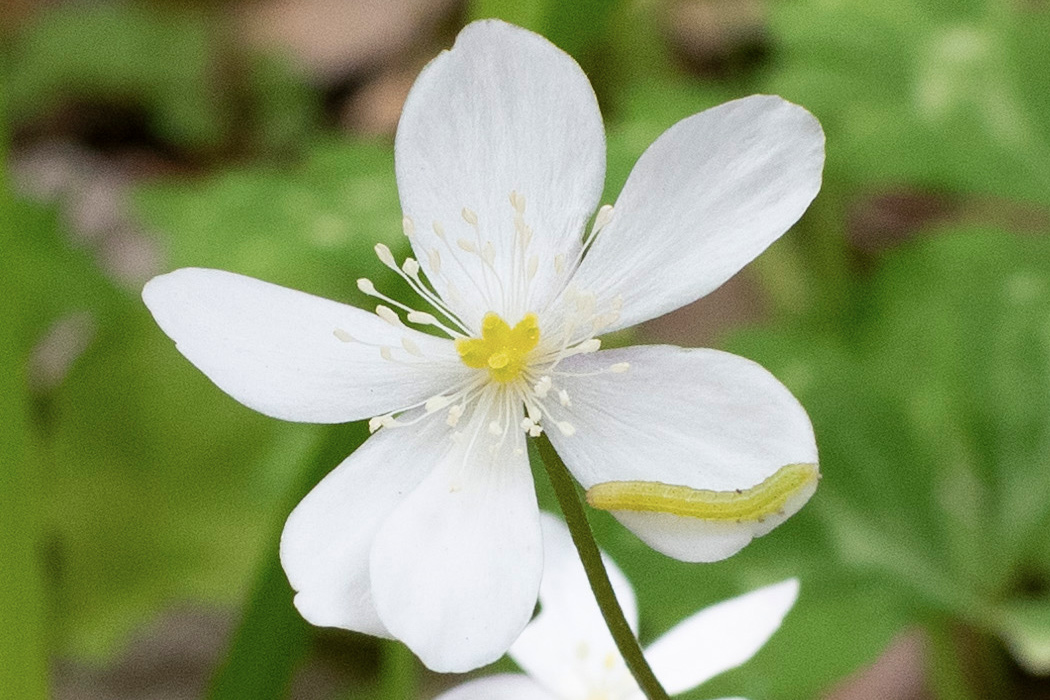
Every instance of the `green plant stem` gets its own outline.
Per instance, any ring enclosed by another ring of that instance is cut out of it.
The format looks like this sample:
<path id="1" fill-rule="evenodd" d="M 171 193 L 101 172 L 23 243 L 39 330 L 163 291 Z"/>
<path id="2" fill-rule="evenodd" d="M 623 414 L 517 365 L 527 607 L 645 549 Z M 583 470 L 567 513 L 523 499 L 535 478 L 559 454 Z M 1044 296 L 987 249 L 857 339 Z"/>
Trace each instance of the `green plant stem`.
<path id="1" fill-rule="evenodd" d="M 382 640 L 380 647 L 381 655 L 379 689 L 376 697 L 385 700 L 403 700 L 418 697 L 417 685 L 418 673 L 415 656 L 403 643 L 393 640 Z"/>
<path id="2" fill-rule="evenodd" d="M 607 626 L 626 664 L 643 692 L 649 700 L 668 700 L 668 695 L 656 678 L 644 656 L 637 639 L 631 629 L 616 598 L 572 477 L 546 436 L 542 435 L 536 442 L 542 460 L 598 604 Z"/>

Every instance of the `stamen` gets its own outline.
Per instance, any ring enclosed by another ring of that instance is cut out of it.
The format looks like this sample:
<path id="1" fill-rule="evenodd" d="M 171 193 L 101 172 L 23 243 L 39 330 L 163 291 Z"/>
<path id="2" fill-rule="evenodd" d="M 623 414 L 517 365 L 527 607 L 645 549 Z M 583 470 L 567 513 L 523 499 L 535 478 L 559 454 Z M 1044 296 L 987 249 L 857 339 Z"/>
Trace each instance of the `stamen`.
<path id="1" fill-rule="evenodd" d="M 596 215 L 592 229 L 591 234 L 592 237 L 602 229 L 611 221 L 614 211 L 613 205 L 605 204 L 600 207 Z"/>
<path id="2" fill-rule="evenodd" d="M 608 369 L 609 372 L 616 373 L 624 373 L 630 368 L 630 364 L 627 362 L 622 362 L 611 365 Z"/>
<path id="3" fill-rule="evenodd" d="M 556 424 L 560 432 L 565 436 L 571 436 L 575 434 L 576 430 L 574 426 L 570 423 L 566 421 L 560 421 L 556 423 Z"/>
<path id="4" fill-rule="evenodd" d="M 460 238 L 456 242 L 459 247 L 463 250 L 469 253 L 473 253 L 476 252 L 476 248 L 473 242 L 469 241 L 468 239 Z"/>
<path id="5" fill-rule="evenodd" d="M 333 335 L 339 340 L 345 343 L 350 343 L 356 340 L 346 331 L 340 328 L 333 329 Z"/>
<path id="6" fill-rule="evenodd" d="M 538 256 L 534 255 L 529 258 L 527 273 L 528 280 L 531 281 L 535 276 L 538 270 L 539 262 Z"/>
<path id="7" fill-rule="evenodd" d="M 591 338 L 582 342 L 573 348 L 569 348 L 568 354 L 584 354 L 594 352 L 600 349 L 601 343 L 600 339 L 596 338 Z"/>
<path id="8" fill-rule="evenodd" d="M 413 258 L 406 258 L 402 266 L 402 270 L 409 276 L 414 278 L 418 276 L 420 269 L 419 263 Z"/>
<path id="9" fill-rule="evenodd" d="M 447 239 L 446 238 L 445 231 L 442 224 L 437 221 L 433 221 L 432 226 L 433 230 L 436 236 L 443 241 Z"/>
<path id="10" fill-rule="evenodd" d="M 439 395 L 429 398 L 424 405 L 426 413 L 432 413 L 442 409 L 449 405 L 451 400 L 447 397 L 443 395 Z"/>
<path id="11" fill-rule="evenodd" d="M 405 327 L 399 316 L 391 309 L 384 305 L 381 304 L 376 307 L 375 312 L 379 317 L 391 325 L 397 328 L 405 328 Z"/>
<path id="12" fill-rule="evenodd" d="M 461 212 L 462 218 L 469 224 L 473 226 L 477 225 L 478 221 L 477 214 L 472 210 L 466 207 L 464 207 Z"/>
<path id="13" fill-rule="evenodd" d="M 382 243 L 377 243 L 374 248 L 375 252 L 382 263 L 388 267 L 397 269 L 397 265 L 393 255 L 388 246 Z"/>
<path id="14" fill-rule="evenodd" d="M 421 358 L 425 357 L 423 353 L 420 349 L 417 344 L 407 337 L 402 337 L 401 342 L 404 349 L 411 354 Z"/>
<path id="15" fill-rule="evenodd" d="M 386 346 L 381 346 L 380 351 L 381 357 L 385 360 L 393 362 L 394 361 L 391 348 Z"/>
<path id="16" fill-rule="evenodd" d="M 524 214 L 526 204 L 525 197 L 516 191 L 512 191 L 510 194 L 510 202 L 513 208 L 520 214 Z"/>
<path id="17" fill-rule="evenodd" d="M 571 407 L 571 402 L 568 393 L 565 389 L 561 389 L 557 391 L 560 404 L 564 407 Z"/>
<path id="18" fill-rule="evenodd" d="M 462 404 L 458 404 L 451 407 L 448 412 L 446 422 L 449 427 L 455 427 L 464 413 L 466 407 Z"/>
<path id="19" fill-rule="evenodd" d="M 441 266 L 441 260 L 439 251 L 436 249 L 431 249 L 428 253 L 428 258 L 431 269 L 434 275 L 440 274 Z"/>
<path id="20" fill-rule="evenodd" d="M 415 232 L 415 226 L 413 220 L 408 216 L 404 216 L 402 220 L 402 226 L 404 235 L 411 240 L 414 236 Z"/>

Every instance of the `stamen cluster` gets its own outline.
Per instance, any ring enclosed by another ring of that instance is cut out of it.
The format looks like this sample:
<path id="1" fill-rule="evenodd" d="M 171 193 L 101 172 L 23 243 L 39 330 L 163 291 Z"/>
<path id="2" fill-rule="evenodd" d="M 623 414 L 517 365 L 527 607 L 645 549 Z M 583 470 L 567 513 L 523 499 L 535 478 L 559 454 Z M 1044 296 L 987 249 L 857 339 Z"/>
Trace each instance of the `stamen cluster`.
<path id="1" fill-rule="evenodd" d="M 575 433 L 575 427 L 566 417 L 573 402 L 566 389 L 557 385 L 557 377 L 569 374 L 558 369 L 565 357 L 598 351 L 602 343 L 595 336 L 618 321 L 622 299 L 609 299 L 601 311 L 595 295 L 576 288 L 570 278 L 603 226 L 612 218 L 612 206 L 600 208 L 591 232 L 567 265 L 565 252 L 548 253 L 546 261 L 532 249 L 532 230 L 525 220 L 526 198 L 516 191 L 509 194 L 515 232 L 513 250 L 508 260 L 498 259 L 493 241 L 484 236 L 482 223 L 474 210 L 464 207 L 460 214 L 472 235 L 451 240 L 442 222 L 431 223 L 438 247 L 421 247 L 414 220 L 405 216 L 402 230 L 418 250 L 426 250 L 428 272 L 411 256 L 399 265 L 388 246 L 378 243 L 374 250 L 382 263 L 401 277 L 435 313 L 413 308 L 378 291 L 371 279 L 358 279 L 359 290 L 386 303 L 376 305 L 375 314 L 395 328 L 408 328 L 406 323 L 453 338 L 462 363 L 478 371 L 467 383 L 394 413 L 373 417 L 369 423 L 370 430 L 410 425 L 435 412 L 447 409 L 446 424 L 453 429 L 470 410 L 485 410 L 492 418 L 487 431 L 496 438 L 493 449 L 501 445 L 509 430 L 516 426 L 531 436 L 541 435 L 543 423 L 555 425 L 566 437 Z M 475 330 L 456 313 L 429 280 L 439 278 L 445 296 L 455 300 L 461 292 L 441 270 L 447 259 L 457 266 L 470 264 L 482 274 L 471 277 L 476 287 L 468 292 L 479 295 L 490 308 Z M 551 265 L 562 287 L 543 308 L 536 311 L 524 308 L 533 297 L 530 287 L 542 264 Z M 378 351 L 385 361 L 400 363 L 433 362 L 407 334 L 401 337 L 401 347 L 379 346 Z M 590 374 L 626 372 L 629 364 L 620 362 Z M 361 342 L 339 327 L 332 332 L 342 342 Z"/>

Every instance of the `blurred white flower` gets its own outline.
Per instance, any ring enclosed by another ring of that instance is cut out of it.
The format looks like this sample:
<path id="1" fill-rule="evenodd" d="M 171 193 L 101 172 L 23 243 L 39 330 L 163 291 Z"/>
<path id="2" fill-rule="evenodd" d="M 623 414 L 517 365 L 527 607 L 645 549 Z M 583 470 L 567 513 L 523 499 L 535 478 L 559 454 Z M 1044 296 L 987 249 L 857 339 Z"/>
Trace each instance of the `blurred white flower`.
<path id="1" fill-rule="evenodd" d="M 564 523 L 543 513 L 544 572 L 540 593 L 541 611 L 507 652 L 526 674 L 501 674 L 470 681 L 439 696 L 434 700 L 645 700 L 642 693 L 622 659 L 600 613 Z M 723 672 L 736 667 L 750 659 L 779 627 L 798 596 L 798 581 L 791 578 L 699 611 L 660 637 L 643 653 L 666 691 L 672 695 L 687 691 Z M 617 596 L 633 629 L 637 630 L 637 609 L 632 588 L 618 567 L 605 556 L 605 564 Z"/>
<path id="2" fill-rule="evenodd" d="M 540 582 L 542 553 L 538 512 L 524 438 L 544 430 L 582 485 L 640 479 L 718 491 L 747 489 L 789 464 L 818 461 L 811 426 L 803 408 L 774 377 L 749 360 L 713 350 L 652 346 L 600 351 L 596 336 L 666 313 L 715 289 L 795 223 L 819 189 L 823 159 L 823 131 L 810 113 L 777 97 L 757 96 L 731 102 L 683 120 L 664 133 L 641 157 L 614 206 L 599 209 L 589 238 L 582 235 L 604 189 L 605 137 L 594 93 L 576 62 L 537 34 L 494 20 L 472 23 L 422 71 L 405 103 L 395 143 L 396 172 L 406 232 L 416 256 L 398 264 L 386 246 L 376 246 L 380 260 L 403 276 L 421 299 L 415 307 L 390 299 L 364 279 L 359 288 L 383 301 L 373 313 L 217 269 L 181 269 L 151 280 L 142 295 L 158 323 L 187 358 L 231 396 L 266 415 L 293 421 L 332 423 L 370 418 L 375 435 L 316 486 L 288 518 L 280 553 L 300 611 L 309 622 L 402 639 L 431 669 L 463 672 L 502 655 L 530 619 Z M 767 518 L 715 522 L 660 513 L 617 511 L 616 516 L 650 545 L 681 560 L 706 561 L 727 557 L 801 508 L 816 482 Z"/>

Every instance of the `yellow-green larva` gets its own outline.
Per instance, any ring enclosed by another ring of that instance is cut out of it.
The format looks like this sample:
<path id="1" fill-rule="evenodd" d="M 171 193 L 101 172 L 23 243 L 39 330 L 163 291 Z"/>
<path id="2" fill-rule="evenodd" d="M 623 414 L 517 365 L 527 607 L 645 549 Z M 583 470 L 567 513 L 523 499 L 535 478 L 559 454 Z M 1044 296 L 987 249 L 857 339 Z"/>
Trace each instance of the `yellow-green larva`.
<path id="1" fill-rule="evenodd" d="M 602 510 L 664 513 L 713 521 L 758 522 L 782 510 L 785 504 L 792 496 L 813 485 L 819 478 L 818 465 L 801 463 L 784 466 L 759 484 L 744 490 L 720 491 L 700 489 L 647 481 L 613 481 L 596 484 L 586 491 L 587 502 L 593 507 Z"/>

